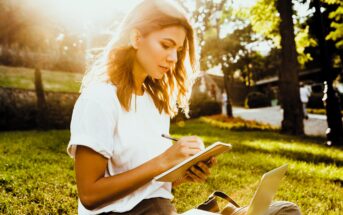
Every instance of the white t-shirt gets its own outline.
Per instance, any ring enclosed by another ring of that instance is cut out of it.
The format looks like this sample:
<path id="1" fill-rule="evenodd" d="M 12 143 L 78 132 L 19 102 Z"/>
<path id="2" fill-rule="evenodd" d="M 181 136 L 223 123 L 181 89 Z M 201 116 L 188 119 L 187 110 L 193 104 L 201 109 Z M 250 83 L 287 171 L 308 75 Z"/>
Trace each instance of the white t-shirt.
<path id="1" fill-rule="evenodd" d="M 160 114 L 155 106 L 153 101 L 149 94 L 145 93 L 141 96 L 132 96 L 130 112 L 125 111 L 120 104 L 116 94 L 116 87 L 108 83 L 98 83 L 90 86 L 82 92 L 74 107 L 70 128 L 71 136 L 67 150 L 69 155 L 74 158 L 77 145 L 81 145 L 86 146 L 101 154 L 108 159 L 108 171 L 106 171 L 105 176 L 114 175 L 130 170 L 159 155 L 172 145 L 171 141 L 161 137 L 161 134 L 169 134 L 170 117 L 164 113 Z M 104 207 L 89 211 L 78 201 L 78 214 L 96 214 L 104 212 L 124 212 L 130 210 L 144 199 L 159 197 L 172 199 L 171 188 L 171 183 L 166 183 L 151 181 L 127 196 L 113 202 Z"/>

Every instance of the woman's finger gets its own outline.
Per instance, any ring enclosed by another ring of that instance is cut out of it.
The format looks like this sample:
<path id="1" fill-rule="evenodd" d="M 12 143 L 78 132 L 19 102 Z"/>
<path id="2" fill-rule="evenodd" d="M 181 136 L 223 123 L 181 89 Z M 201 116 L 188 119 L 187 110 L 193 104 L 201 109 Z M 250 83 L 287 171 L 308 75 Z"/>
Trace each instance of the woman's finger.
<path id="1" fill-rule="evenodd" d="M 191 172 L 196 176 L 203 181 L 205 181 L 207 179 L 207 175 L 205 174 L 200 170 L 196 167 L 194 166 L 193 165 L 190 169 Z"/>
<path id="2" fill-rule="evenodd" d="M 180 138 L 179 142 L 180 141 L 183 142 L 187 142 L 188 145 L 192 148 L 200 148 L 202 150 L 205 148 L 202 139 L 196 136 L 187 136 Z"/>
<path id="3" fill-rule="evenodd" d="M 211 167 L 215 165 L 216 163 L 217 165 L 217 158 L 215 157 L 211 157 L 206 163 L 208 167 Z"/>
<path id="4" fill-rule="evenodd" d="M 187 174 L 191 180 L 191 181 L 196 182 L 202 182 L 202 180 L 196 175 L 192 172 L 190 171 L 188 171 Z"/>
<path id="5" fill-rule="evenodd" d="M 210 171 L 208 166 L 203 162 L 199 162 L 197 165 L 198 169 L 199 167 L 201 171 L 207 175 L 210 175 Z"/>

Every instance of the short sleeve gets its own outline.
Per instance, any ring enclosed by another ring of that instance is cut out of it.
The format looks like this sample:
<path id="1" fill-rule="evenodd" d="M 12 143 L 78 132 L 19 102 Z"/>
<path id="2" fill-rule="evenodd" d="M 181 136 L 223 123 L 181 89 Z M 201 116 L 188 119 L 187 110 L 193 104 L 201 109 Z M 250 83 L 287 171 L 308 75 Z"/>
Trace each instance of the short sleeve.
<path id="1" fill-rule="evenodd" d="M 80 145 L 88 147 L 100 154 L 109 159 L 112 156 L 114 148 L 114 133 L 116 122 L 116 120 L 113 113 L 107 108 L 102 104 L 95 100 L 88 99 L 80 97 L 75 104 L 72 116 L 71 124 L 70 129 L 71 135 L 67 151 L 71 157 L 75 158 L 75 154 L 77 146 Z"/>

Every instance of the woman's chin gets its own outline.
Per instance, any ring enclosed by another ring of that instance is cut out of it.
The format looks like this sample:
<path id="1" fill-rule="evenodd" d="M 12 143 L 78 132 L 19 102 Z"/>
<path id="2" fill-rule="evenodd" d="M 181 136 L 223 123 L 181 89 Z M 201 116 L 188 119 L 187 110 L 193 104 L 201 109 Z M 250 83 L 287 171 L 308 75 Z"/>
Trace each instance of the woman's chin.
<path id="1" fill-rule="evenodd" d="M 151 77 L 154 79 L 155 79 L 159 80 L 163 78 L 164 74 L 157 74 Z"/>

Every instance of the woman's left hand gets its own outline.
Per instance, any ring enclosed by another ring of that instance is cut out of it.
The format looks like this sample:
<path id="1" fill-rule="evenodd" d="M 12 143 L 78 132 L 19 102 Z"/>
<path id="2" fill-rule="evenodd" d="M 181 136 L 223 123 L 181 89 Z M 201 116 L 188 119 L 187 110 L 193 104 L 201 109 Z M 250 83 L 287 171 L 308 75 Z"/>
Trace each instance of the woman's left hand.
<path id="1" fill-rule="evenodd" d="M 217 163 L 217 161 L 215 157 L 212 157 L 211 159 L 206 162 L 200 162 L 188 169 L 186 173 L 182 178 L 178 180 L 173 183 L 174 186 L 187 182 L 196 182 L 201 183 L 205 182 L 208 177 L 210 174 L 210 169 L 213 165 Z"/>

